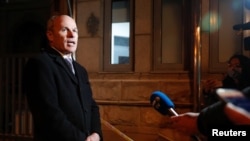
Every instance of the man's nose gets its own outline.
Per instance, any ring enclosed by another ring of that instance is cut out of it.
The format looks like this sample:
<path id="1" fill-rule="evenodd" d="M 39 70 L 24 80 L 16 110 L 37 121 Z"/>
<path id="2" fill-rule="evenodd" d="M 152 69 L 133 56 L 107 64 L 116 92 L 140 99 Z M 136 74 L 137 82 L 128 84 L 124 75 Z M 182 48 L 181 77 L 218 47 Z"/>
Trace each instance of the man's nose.
<path id="1" fill-rule="evenodd" d="M 66 36 L 70 37 L 74 37 L 75 36 L 74 32 L 69 30 L 68 33 L 68 35 Z"/>

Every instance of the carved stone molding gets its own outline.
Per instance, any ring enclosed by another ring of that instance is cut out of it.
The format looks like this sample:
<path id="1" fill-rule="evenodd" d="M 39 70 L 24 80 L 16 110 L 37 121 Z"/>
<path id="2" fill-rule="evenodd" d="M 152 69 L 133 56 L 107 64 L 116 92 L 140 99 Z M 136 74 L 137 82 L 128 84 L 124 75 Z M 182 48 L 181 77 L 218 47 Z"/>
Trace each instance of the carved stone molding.
<path id="1" fill-rule="evenodd" d="M 98 31 L 99 25 L 99 20 L 92 12 L 87 21 L 87 30 L 88 32 L 92 37 L 96 35 Z"/>

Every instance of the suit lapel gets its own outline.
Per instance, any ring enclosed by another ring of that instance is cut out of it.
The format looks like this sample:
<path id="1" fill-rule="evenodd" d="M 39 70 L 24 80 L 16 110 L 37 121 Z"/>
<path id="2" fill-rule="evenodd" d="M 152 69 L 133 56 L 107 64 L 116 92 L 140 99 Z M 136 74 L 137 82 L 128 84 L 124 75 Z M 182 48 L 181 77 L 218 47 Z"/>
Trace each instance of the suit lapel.
<path id="1" fill-rule="evenodd" d="M 78 84 L 78 81 L 75 75 L 73 74 L 63 58 L 57 51 L 51 48 L 47 48 L 46 50 L 49 55 L 52 59 L 53 60 L 54 60 L 56 64 L 60 66 L 61 68 L 65 70 L 67 74 L 71 79 L 74 83 Z"/>
<path id="2" fill-rule="evenodd" d="M 73 81 L 73 82 L 77 84 L 78 82 L 76 77 L 72 72 L 68 66 L 63 58 L 59 56 L 60 57 L 56 57 L 56 60 L 55 60 L 57 64 L 61 66 L 66 72 L 68 75 Z"/>

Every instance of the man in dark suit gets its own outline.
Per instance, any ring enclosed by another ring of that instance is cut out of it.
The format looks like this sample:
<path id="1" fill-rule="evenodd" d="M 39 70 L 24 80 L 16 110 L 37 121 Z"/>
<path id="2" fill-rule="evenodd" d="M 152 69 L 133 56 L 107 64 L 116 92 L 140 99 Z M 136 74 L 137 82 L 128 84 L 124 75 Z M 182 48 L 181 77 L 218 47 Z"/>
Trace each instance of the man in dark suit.
<path id="1" fill-rule="evenodd" d="M 48 21 L 46 34 L 49 42 L 49 47 L 44 50 L 40 55 L 29 60 L 26 65 L 24 73 L 24 86 L 29 106 L 33 117 L 34 125 L 34 141 L 98 141 L 102 140 L 102 135 L 99 108 L 92 96 L 92 92 L 89 81 L 87 72 L 85 68 L 75 61 L 73 60 L 72 55 L 77 49 L 78 35 L 78 31 L 76 23 L 72 18 L 66 15 L 57 15 L 59 16 L 54 16 Z M 69 66 L 65 59 L 72 59 L 72 66 Z"/>

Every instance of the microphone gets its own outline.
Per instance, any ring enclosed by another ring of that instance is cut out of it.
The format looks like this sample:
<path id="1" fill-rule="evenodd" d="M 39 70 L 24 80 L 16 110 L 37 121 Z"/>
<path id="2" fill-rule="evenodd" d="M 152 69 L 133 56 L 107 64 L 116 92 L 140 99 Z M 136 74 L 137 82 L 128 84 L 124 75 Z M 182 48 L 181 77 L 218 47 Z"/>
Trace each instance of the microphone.
<path id="1" fill-rule="evenodd" d="M 167 95 L 160 91 L 154 91 L 151 96 L 150 98 L 150 102 L 151 104 L 154 108 L 156 110 L 161 114 L 164 115 L 174 116 L 178 116 L 177 112 L 174 109 L 174 104 Z"/>
<path id="2" fill-rule="evenodd" d="M 151 96 L 150 98 L 150 102 L 151 104 L 154 108 L 156 110 L 163 115 L 174 116 L 178 116 L 177 112 L 174 109 L 174 104 L 171 100 L 167 95 L 160 91 L 154 91 Z M 196 141 L 201 141 L 200 137 L 196 135 L 191 135 L 192 138 Z"/>
<path id="3" fill-rule="evenodd" d="M 246 23 L 233 25 L 233 30 L 249 30 L 250 28 L 250 22 L 248 22 Z"/>

